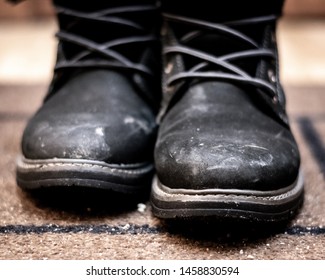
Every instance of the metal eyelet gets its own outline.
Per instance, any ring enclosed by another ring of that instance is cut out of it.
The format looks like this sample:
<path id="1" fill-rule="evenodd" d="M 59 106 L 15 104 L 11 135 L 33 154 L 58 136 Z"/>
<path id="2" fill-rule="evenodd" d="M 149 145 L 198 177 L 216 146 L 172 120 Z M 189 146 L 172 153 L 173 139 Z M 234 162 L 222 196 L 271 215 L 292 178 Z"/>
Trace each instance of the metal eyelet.
<path id="1" fill-rule="evenodd" d="M 169 62 L 166 66 L 164 70 L 165 74 L 170 74 L 172 71 L 174 67 L 174 64 L 171 62 Z"/>
<path id="2" fill-rule="evenodd" d="M 268 76 L 269 80 L 273 83 L 276 83 L 277 79 L 276 80 L 276 76 L 273 70 L 271 69 L 269 69 L 268 72 Z"/>
<path id="3" fill-rule="evenodd" d="M 278 104 L 279 100 L 277 96 L 274 96 L 272 99 L 273 104 Z"/>

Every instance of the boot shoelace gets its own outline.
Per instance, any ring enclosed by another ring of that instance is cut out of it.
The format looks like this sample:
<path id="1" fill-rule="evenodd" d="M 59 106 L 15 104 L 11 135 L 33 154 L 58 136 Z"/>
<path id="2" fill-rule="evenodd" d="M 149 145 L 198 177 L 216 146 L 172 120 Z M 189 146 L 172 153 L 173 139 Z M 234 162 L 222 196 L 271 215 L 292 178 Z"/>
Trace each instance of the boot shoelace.
<path id="1" fill-rule="evenodd" d="M 250 75 L 239 67 L 231 62 L 245 58 L 264 58 L 276 60 L 276 54 L 273 50 L 260 47 L 258 43 L 244 34 L 232 28 L 234 26 L 271 22 L 275 20 L 277 16 L 267 16 L 236 21 L 223 24 L 212 23 L 204 21 L 167 14 L 164 14 L 164 17 L 167 22 L 173 22 L 195 26 L 198 30 L 189 32 L 180 38 L 177 43 L 172 43 L 171 45 L 164 48 L 164 54 L 186 55 L 203 61 L 187 71 L 183 71 L 172 75 L 166 81 L 167 87 L 172 87 L 176 84 L 186 81 L 193 81 L 193 79 L 210 79 L 228 81 L 251 85 L 266 92 L 272 99 L 273 103 L 278 103 L 278 96 L 275 84 L 277 80 L 273 74 L 270 78 L 272 83 Z M 207 30 L 231 36 L 248 45 L 252 49 L 233 53 L 217 57 L 185 45 L 203 34 L 202 30 Z M 204 71 L 205 68 L 212 65 L 227 71 Z M 167 73 L 171 71 L 167 65 Z"/>
<path id="2" fill-rule="evenodd" d="M 84 48 L 84 51 L 80 52 L 70 59 L 60 58 L 55 67 L 55 70 L 70 68 L 83 68 L 92 67 L 115 68 L 123 70 L 129 70 L 152 76 L 154 75 L 151 69 L 142 64 L 133 62 L 124 55 L 111 48 L 129 44 L 131 49 L 131 47 L 137 44 L 150 44 L 157 42 L 159 38 L 154 34 L 147 34 L 150 32 L 144 32 L 145 28 L 138 23 L 129 19 L 126 15 L 133 13 L 141 14 L 142 12 L 145 18 L 145 13 L 148 13 L 157 11 L 157 7 L 153 5 L 138 5 L 134 6 L 127 6 L 98 10 L 94 12 L 82 12 L 60 6 L 55 6 L 58 14 L 74 18 L 80 20 L 91 20 L 106 23 L 112 23 L 135 30 L 138 34 L 140 30 L 145 35 L 133 36 L 129 36 L 108 41 L 104 43 L 98 43 L 68 31 L 70 29 L 59 31 L 56 35 L 59 40 L 63 42 L 67 42 L 78 46 Z M 94 60 L 86 57 L 94 53 L 98 54 L 103 58 Z"/>

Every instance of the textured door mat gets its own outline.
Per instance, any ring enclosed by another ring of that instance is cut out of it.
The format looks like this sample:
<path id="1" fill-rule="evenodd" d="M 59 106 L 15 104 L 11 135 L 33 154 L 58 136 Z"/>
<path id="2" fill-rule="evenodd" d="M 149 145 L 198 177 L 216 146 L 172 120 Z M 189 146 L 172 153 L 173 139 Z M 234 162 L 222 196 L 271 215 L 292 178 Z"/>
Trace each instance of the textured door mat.
<path id="1" fill-rule="evenodd" d="M 298 216 L 289 224 L 276 227 L 264 225 L 258 226 L 251 224 L 231 224 L 224 222 L 210 222 L 202 221 L 167 224 L 155 218 L 151 214 L 147 196 L 135 199 L 126 199 L 122 197 L 113 197 L 109 194 L 84 192 L 78 193 L 73 190 L 66 192 L 56 192 L 49 195 L 39 193 L 35 195 L 23 192 L 15 184 L 15 161 L 19 152 L 21 135 L 28 119 L 40 105 L 46 89 L 46 86 L 12 86 L 0 85 L 0 245 L 0 259 L 325 259 L 325 98 L 325 88 L 287 87 L 288 110 L 293 130 L 300 148 L 302 159 L 302 166 L 305 176 L 305 202 Z"/>

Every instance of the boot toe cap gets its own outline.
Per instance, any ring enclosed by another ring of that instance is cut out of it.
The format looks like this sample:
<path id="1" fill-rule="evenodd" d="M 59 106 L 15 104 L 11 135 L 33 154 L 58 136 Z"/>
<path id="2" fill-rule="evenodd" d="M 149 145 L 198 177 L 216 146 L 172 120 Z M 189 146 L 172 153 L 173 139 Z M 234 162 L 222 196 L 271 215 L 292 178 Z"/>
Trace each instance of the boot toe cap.
<path id="1" fill-rule="evenodd" d="M 25 157 L 31 159 L 49 159 L 56 158 L 79 159 L 102 161 L 109 163 L 120 164 L 136 163 L 141 162 L 148 161 L 152 153 L 154 140 L 155 128 L 143 120 L 129 117 L 123 117 L 118 122 L 116 118 L 113 124 L 88 121 L 81 124 L 71 123 L 71 120 L 62 121 L 44 121 L 32 120 L 24 133 L 22 144 L 22 151 Z"/>
<path id="2" fill-rule="evenodd" d="M 175 142 L 175 134 L 172 141 L 169 142 L 168 139 L 157 146 L 156 166 L 159 178 L 162 183 L 172 188 L 204 189 L 213 188 L 222 188 L 260 190 L 260 191 L 273 190 L 290 185 L 297 177 L 299 170 L 300 161 L 297 146 L 293 143 L 279 139 L 271 141 L 272 137 L 266 134 L 256 134 L 252 137 L 247 136 L 242 139 L 233 137 L 226 139 L 215 140 L 211 141 L 211 137 L 198 139 L 193 138 L 189 140 L 179 138 Z"/>

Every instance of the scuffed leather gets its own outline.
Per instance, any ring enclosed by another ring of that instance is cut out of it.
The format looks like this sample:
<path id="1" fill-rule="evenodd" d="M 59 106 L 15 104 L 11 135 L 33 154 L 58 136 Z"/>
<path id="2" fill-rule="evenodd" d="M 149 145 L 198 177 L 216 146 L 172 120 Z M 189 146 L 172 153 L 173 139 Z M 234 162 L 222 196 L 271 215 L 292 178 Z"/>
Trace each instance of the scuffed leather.
<path id="1" fill-rule="evenodd" d="M 155 161 L 158 179 L 163 184 L 170 188 L 179 189 L 234 189 L 267 191 L 286 187 L 295 182 L 298 175 L 300 166 L 300 157 L 298 148 L 289 126 L 285 108 L 285 96 L 279 80 L 277 60 L 271 63 L 261 60 L 256 66 L 256 77 L 263 79 L 270 82 L 269 72 L 270 68 L 276 74 L 274 84 L 277 90 L 278 99 L 276 103 L 264 93 L 252 87 L 228 82 L 207 80 L 195 81 L 170 87 L 164 86 L 165 111 L 162 116 L 158 138 L 155 149 Z M 218 10 L 214 11 L 208 7 L 214 2 L 205 2 L 200 5 L 189 5 L 187 9 L 181 9 L 181 5 L 173 5 L 172 1 L 166 0 L 162 2 L 163 11 L 174 15 L 187 16 L 215 22 L 256 17 L 272 13 L 280 15 L 283 1 L 230 1 L 225 4 L 221 4 Z M 259 31 L 247 28 L 246 32 L 265 47 L 276 49 L 276 41 L 271 40 L 276 27 L 272 24 Z M 181 55 L 165 57 L 166 73 L 164 77 L 164 82 L 171 76 L 183 71 L 187 63 Z M 183 32 L 181 28 L 170 24 L 165 27 L 165 41 L 167 45 Z M 215 42 L 211 41 L 217 52 L 224 44 L 216 36 Z M 255 5 L 263 5 L 262 9 L 255 9 Z M 244 65 L 247 70 L 251 65 Z M 190 29 L 191 25 L 183 27 Z M 179 91 L 180 86 L 184 87 Z"/>
<path id="2" fill-rule="evenodd" d="M 72 79 L 45 103 L 35 116 L 31 119 L 24 133 L 22 144 L 23 153 L 27 158 L 34 159 L 64 158 L 98 160 L 110 163 L 135 163 L 151 160 L 156 131 L 155 113 L 135 91 L 131 84 L 123 75 L 106 70 L 92 70 L 79 75 Z"/>
<path id="3" fill-rule="evenodd" d="M 289 129 L 261 111 L 251 99 L 249 93 L 238 87 L 230 84 L 217 82 L 205 82 L 197 85 L 188 90 L 181 99 L 167 114 L 161 124 L 155 150 L 155 160 L 158 177 L 161 182 L 171 188 L 199 189 L 218 188 L 222 189 L 226 188 L 260 190 L 272 190 L 292 184 L 298 175 L 300 161 L 298 148 Z"/>
<path id="4" fill-rule="evenodd" d="M 137 62 L 153 69 L 155 77 L 149 77 L 126 71 L 122 71 L 100 67 L 61 69 L 56 71 L 43 105 L 36 114 L 29 122 L 24 132 L 22 142 L 22 154 L 29 159 L 47 159 L 60 158 L 93 160 L 102 161 L 113 164 L 132 164 L 152 161 L 153 155 L 153 149 L 157 132 L 156 116 L 161 97 L 160 90 L 160 50 L 159 46 L 148 45 L 142 49 Z M 55 4 L 65 4 L 74 9 L 94 10 L 101 8 L 111 8 L 119 5 L 118 1 L 106 4 L 101 1 L 62 1 L 56 0 Z M 82 36 L 89 36 L 91 41 L 93 35 L 105 42 L 116 31 L 102 29 L 101 33 L 97 30 L 91 33 L 91 25 L 86 31 L 83 26 L 76 31 Z M 79 50 L 69 43 L 59 43 L 58 58 L 77 55 Z M 159 30 L 159 17 L 156 22 L 146 22 L 142 19 L 146 28 Z M 61 25 L 69 26 L 68 18 L 63 17 L 59 19 Z M 156 1 L 143 0 L 143 4 L 152 4 Z M 127 5 L 131 1 L 125 0 L 123 5 Z M 94 59 L 98 58 L 94 55 Z"/>

